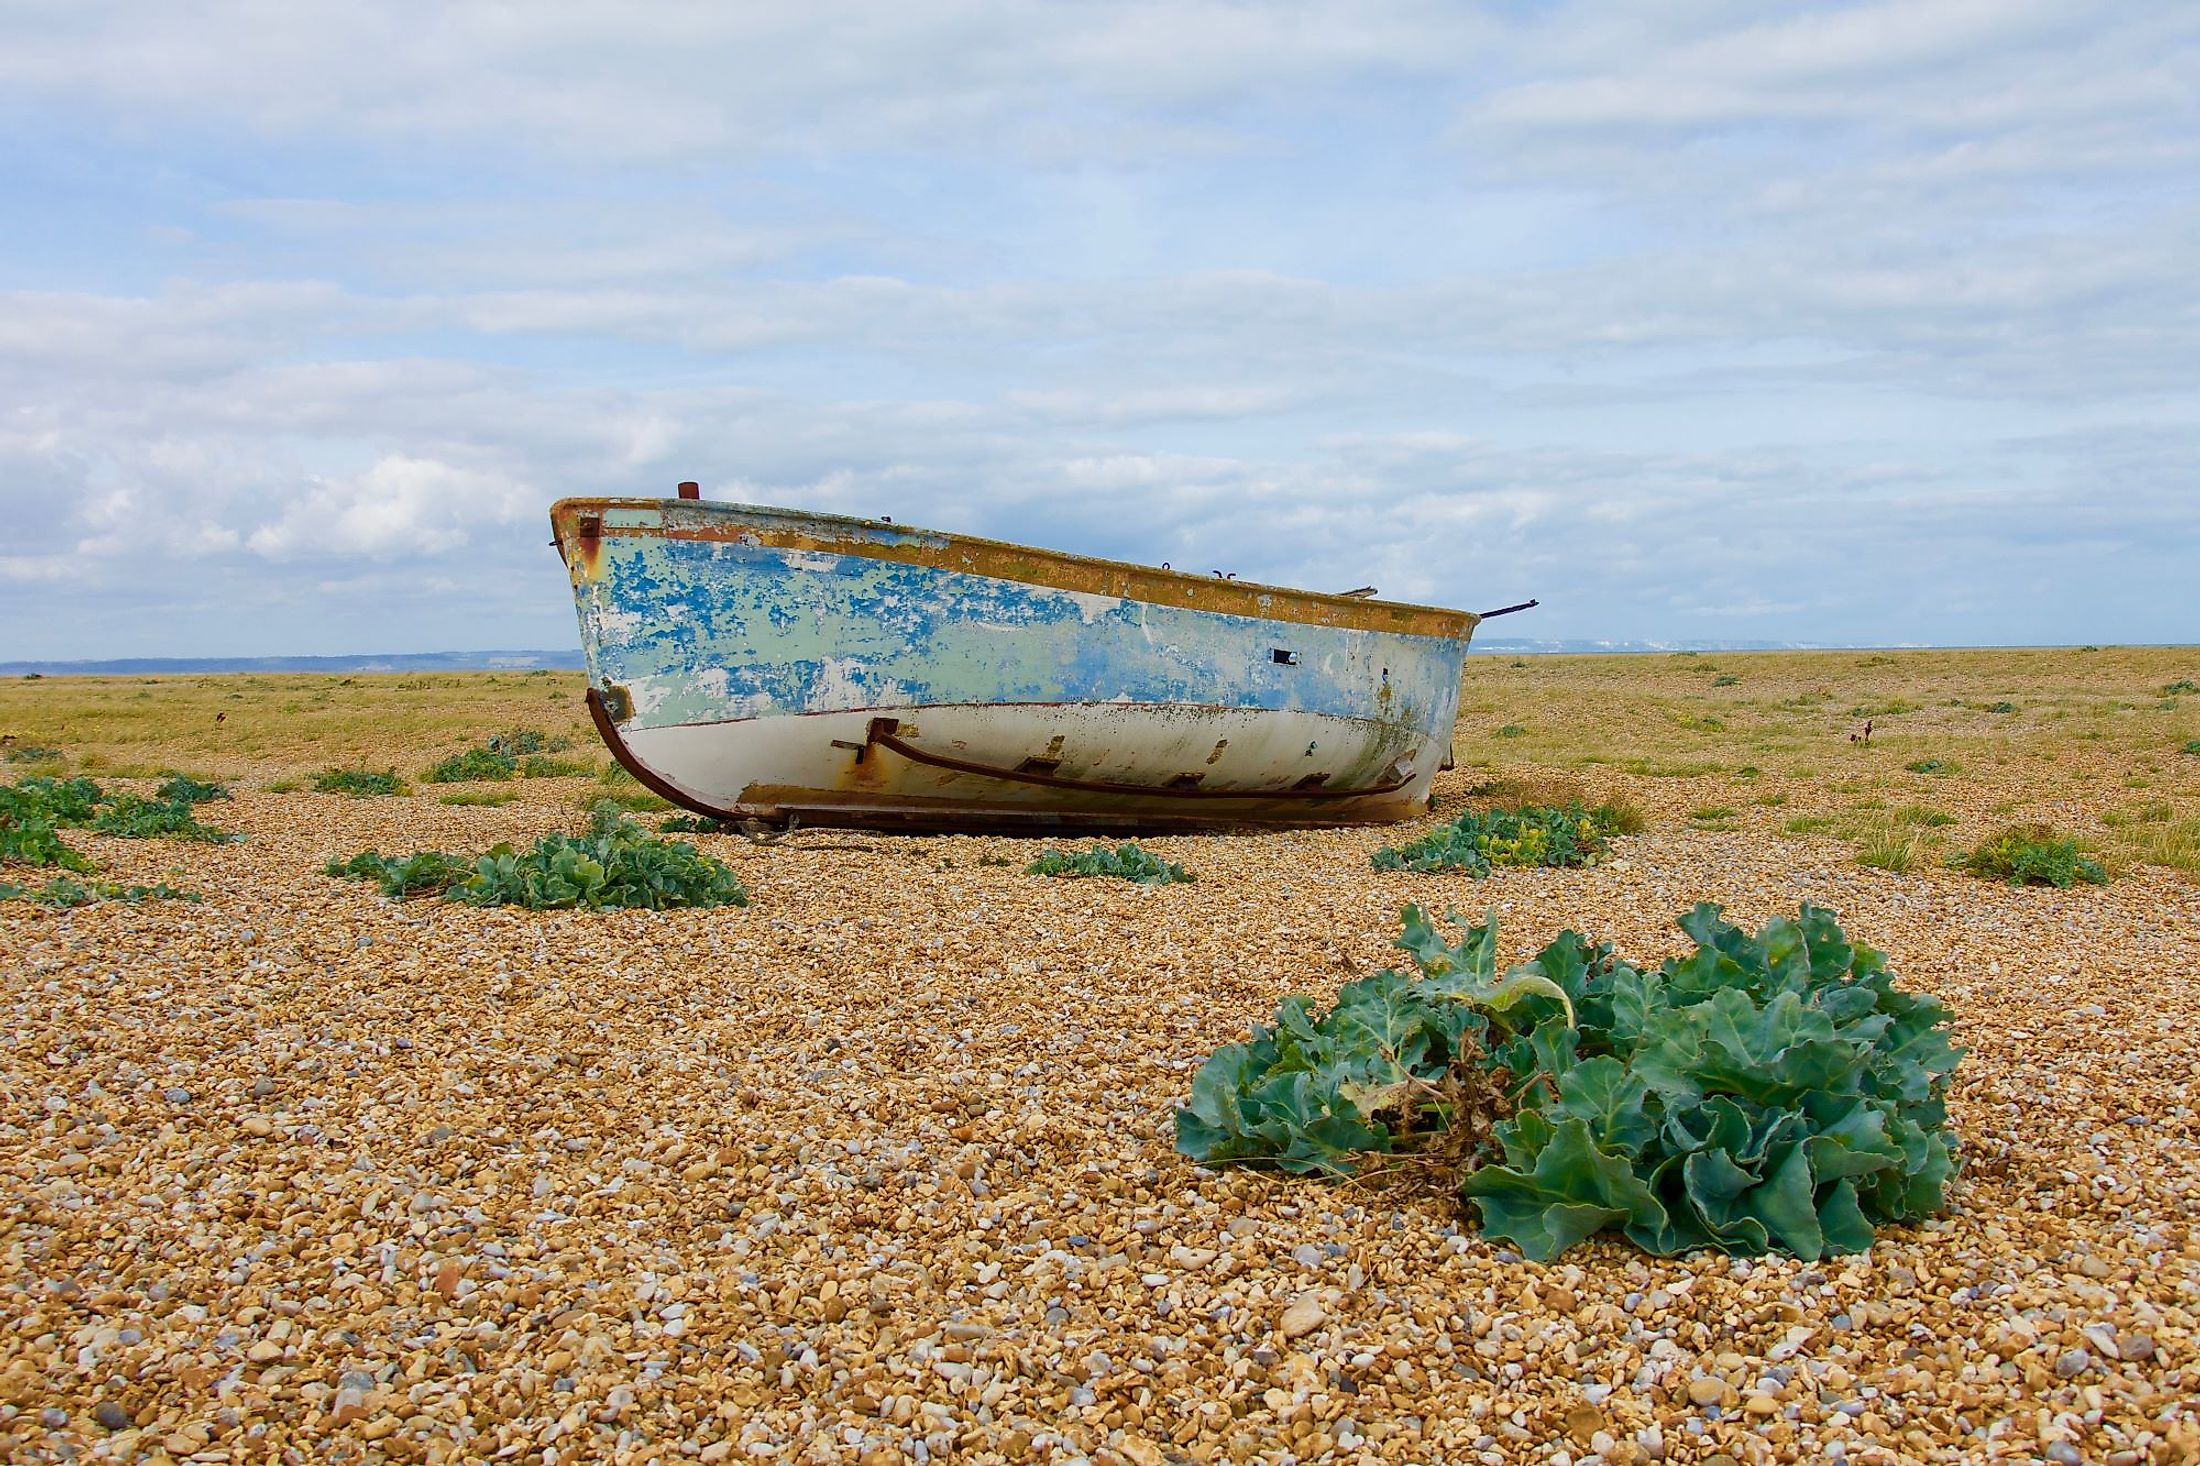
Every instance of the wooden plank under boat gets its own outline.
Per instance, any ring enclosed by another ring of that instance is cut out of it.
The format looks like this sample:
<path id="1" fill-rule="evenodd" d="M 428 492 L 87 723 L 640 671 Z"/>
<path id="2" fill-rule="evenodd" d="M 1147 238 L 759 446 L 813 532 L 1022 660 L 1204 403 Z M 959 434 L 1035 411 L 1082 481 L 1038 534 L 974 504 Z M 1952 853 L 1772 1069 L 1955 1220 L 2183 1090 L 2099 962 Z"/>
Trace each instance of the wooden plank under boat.
<path id="1" fill-rule="evenodd" d="M 856 518 L 697 500 L 685 484 L 680 499 L 565 499 L 550 512 L 576 601 L 593 718 L 614 755 L 647 787 L 700 814 L 810 825 L 1043 832 L 1361 823 L 1402 819 L 1423 811 L 1455 717 L 1474 613 L 1255 585 Z"/>

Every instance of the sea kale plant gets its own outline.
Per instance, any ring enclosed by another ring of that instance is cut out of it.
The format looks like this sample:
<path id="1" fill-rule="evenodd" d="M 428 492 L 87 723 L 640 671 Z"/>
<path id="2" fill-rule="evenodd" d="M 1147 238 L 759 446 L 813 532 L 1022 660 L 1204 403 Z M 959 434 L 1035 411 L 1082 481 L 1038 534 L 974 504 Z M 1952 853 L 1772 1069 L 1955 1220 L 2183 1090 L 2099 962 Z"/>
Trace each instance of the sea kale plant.
<path id="1" fill-rule="evenodd" d="M 32 776 L 0 787 L 0 862 L 56 867 L 78 872 L 91 870 L 90 862 L 60 839 L 59 829 L 78 828 L 126 838 L 170 838 L 216 842 L 238 839 L 198 822 L 192 801 L 179 797 L 148 798 L 128 792 L 107 792 L 91 779 Z"/>
<path id="2" fill-rule="evenodd" d="M 180 773 L 173 775 L 159 786 L 157 796 L 162 801 L 171 803 L 196 804 L 230 799 L 232 795 L 228 787 L 218 782 L 204 781 Z"/>
<path id="3" fill-rule="evenodd" d="M 393 771 L 331 768 L 314 777 L 313 786 L 317 792 L 342 794 L 354 798 L 385 797 L 401 795 L 407 792 L 405 781 Z"/>
<path id="4" fill-rule="evenodd" d="M 1112 849 L 1103 844 L 1096 844 L 1087 851 L 1067 853 L 1048 850 L 1026 868 L 1026 873 L 1063 878 L 1112 877 L 1147 885 L 1161 885 L 1193 882 L 1197 878 L 1182 865 L 1159 857 L 1132 842 Z"/>
<path id="5" fill-rule="evenodd" d="M 1540 1261 L 1608 1228 L 1661 1256 L 1702 1248 L 1749 1255 L 1780 1249 L 1808 1259 L 1868 1247 L 1876 1224 L 1917 1220 L 1938 1210 L 1957 1162 L 1944 1101 L 1958 1058 L 1939 1002 L 1896 988 L 1879 952 L 1848 940 L 1831 912 L 1809 905 L 1750 934 L 1704 903 L 1679 921 L 1696 950 L 1645 972 L 1571 930 L 1563 932 L 1531 962 L 1498 972 L 1494 922 L 1469 927 L 1455 944 L 1411 906 L 1400 939 L 1419 975 L 1386 971 L 1346 987 L 1326 1014 L 1289 998 L 1275 1025 L 1216 1052 L 1194 1078 L 1190 1104 L 1177 1115 L 1178 1147 L 1199 1162 L 1253 1161 L 1337 1175 L 1375 1156 L 1417 1146 L 1434 1150 L 1451 1129 L 1495 1118 L 1488 1139 L 1468 1148 L 1462 1191 L 1486 1230 Z"/>
<path id="6" fill-rule="evenodd" d="M 516 905 L 532 909 L 705 907 L 747 904 L 747 894 L 729 868 L 685 842 L 657 839 L 613 807 L 598 807 L 586 835 L 546 835 L 524 852 L 502 843 L 472 860 L 430 850 L 393 858 L 370 851 L 326 865 L 327 875 L 376 880 L 385 894 L 397 897 L 440 892 L 443 898 L 479 906 Z"/>
<path id="7" fill-rule="evenodd" d="M 42 887 L 27 887 L 0 879 L 0 901 L 12 900 L 58 908 L 70 908 L 104 902 L 117 902 L 134 905 L 149 900 L 177 900 L 195 903 L 202 899 L 198 894 L 172 887 L 163 882 L 150 886 L 139 884 L 123 885 L 102 881 L 81 881 L 65 873 L 50 880 Z"/>
<path id="8" fill-rule="evenodd" d="M 1531 805 L 1518 808 L 1470 811 L 1397 848 L 1384 846 L 1372 855 L 1373 868 L 1386 871 L 1461 872 L 1478 879 L 1488 875 L 1493 865 L 1566 868 L 1592 865 L 1609 854 L 1608 837 L 1624 828 L 1620 814 L 1608 805 L 1591 809 L 1577 802 L 1561 806 Z"/>
<path id="9" fill-rule="evenodd" d="M 584 775 L 594 772 L 593 764 L 585 760 L 561 759 L 550 756 L 570 748 L 570 741 L 562 737 L 550 737 L 534 730 L 513 730 L 490 737 L 484 743 L 443 759 L 421 774 L 423 782 L 432 784 L 479 781 L 506 781 L 515 778 L 548 778 Z"/>

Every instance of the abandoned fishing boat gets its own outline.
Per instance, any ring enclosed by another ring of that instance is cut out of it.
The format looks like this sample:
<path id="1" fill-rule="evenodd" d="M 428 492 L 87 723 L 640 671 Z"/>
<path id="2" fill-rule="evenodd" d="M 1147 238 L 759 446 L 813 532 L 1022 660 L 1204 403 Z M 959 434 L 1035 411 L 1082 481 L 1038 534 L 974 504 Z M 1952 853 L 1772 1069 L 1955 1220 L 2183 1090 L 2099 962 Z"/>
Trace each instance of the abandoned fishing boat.
<path id="1" fill-rule="evenodd" d="M 700 814 L 785 825 L 1048 831 L 1361 823 L 1419 814 L 1446 754 L 1476 614 L 1365 598 L 1281 589 L 841 516 L 700 500 L 685 483 L 679 499 L 565 499 L 550 511 L 574 592 L 595 723 L 616 758 L 651 791 Z"/>

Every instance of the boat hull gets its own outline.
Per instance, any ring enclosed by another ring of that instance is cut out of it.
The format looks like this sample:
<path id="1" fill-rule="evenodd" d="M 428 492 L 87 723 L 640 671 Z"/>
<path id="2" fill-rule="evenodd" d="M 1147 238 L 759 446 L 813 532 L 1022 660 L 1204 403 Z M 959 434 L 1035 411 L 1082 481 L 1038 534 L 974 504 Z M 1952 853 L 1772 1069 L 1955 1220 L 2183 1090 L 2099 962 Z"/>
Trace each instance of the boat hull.
<path id="1" fill-rule="evenodd" d="M 1420 811 L 1447 747 L 1471 615 L 1284 591 L 830 516 L 686 501 L 567 500 L 552 512 L 575 592 L 594 714 L 609 747 L 646 785 L 685 807 L 722 817 L 875 827 L 1052 831 L 1348 823 L 1401 819 Z"/>

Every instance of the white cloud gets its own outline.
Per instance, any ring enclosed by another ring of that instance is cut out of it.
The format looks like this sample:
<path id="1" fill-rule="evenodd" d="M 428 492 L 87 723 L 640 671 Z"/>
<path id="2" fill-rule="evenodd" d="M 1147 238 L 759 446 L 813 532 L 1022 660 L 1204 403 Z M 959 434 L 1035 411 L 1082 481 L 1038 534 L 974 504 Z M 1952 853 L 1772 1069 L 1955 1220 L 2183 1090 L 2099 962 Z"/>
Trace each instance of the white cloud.
<path id="1" fill-rule="evenodd" d="M 244 544 L 254 553 L 275 561 L 311 556 L 387 559 L 405 556 L 433 557 L 464 547 L 478 529 L 514 523 L 537 495 L 510 479 L 431 460 L 395 455 L 382 457 L 362 473 L 342 479 L 317 481 L 283 508 L 280 517 L 251 531 Z"/>
<path id="2" fill-rule="evenodd" d="M 1334 86 L 1357 77 L 1442 75 L 1494 27 L 1434 0 L 1289 0 L 1259 7 L 1209 0 L 1066 6 L 1035 0 L 941 0 L 905 7 L 830 0 L 793 7 L 754 0 L 638 7 L 597 0 L 521 10 L 480 0 L 353 7 L 312 0 L 279 7 L 229 0 L 183 12 L 143 0 L 95 0 L 16 17 L 0 61 L 0 84 L 20 95 L 67 99 L 138 117 L 178 116 L 269 131 L 472 143 L 597 159 L 948 143 L 1019 150 L 1029 141 L 1057 155 L 1068 134 L 1088 153 L 1212 132 L 1201 110 L 1256 99 L 1287 101 L 1307 86 Z M 1003 123 L 1033 113 L 1047 124 L 1037 132 Z"/>
<path id="3" fill-rule="evenodd" d="M 45 651 L 292 650 L 569 641 L 572 625 L 541 513 L 560 494 L 655 491 L 698 477 L 714 494 L 840 510 L 1292 583 L 1358 585 L 1476 608 L 1539 593 L 1538 635 L 1774 635 L 1895 640 L 2168 635 L 2193 624 L 2190 576 L 2148 574 L 2199 547 L 2188 501 L 2200 456 L 2200 208 L 2188 180 L 2200 160 L 2200 19 L 2171 6 L 2099 11 L 2034 1 L 1476 9 L 1415 1 L 1079 5 L 991 0 L 812 5 L 263 7 L 221 0 L 188 13 L 134 2 L 17 10 L 0 70 L 27 160 L 0 206 L 39 225 L 0 242 L 0 620 Z M 2055 576 L 2103 621 L 2060 620 L 2038 589 Z"/>

